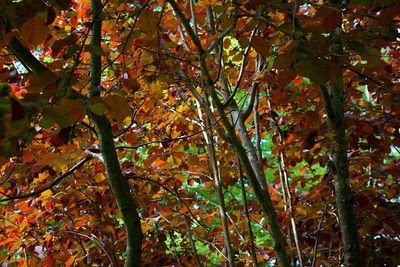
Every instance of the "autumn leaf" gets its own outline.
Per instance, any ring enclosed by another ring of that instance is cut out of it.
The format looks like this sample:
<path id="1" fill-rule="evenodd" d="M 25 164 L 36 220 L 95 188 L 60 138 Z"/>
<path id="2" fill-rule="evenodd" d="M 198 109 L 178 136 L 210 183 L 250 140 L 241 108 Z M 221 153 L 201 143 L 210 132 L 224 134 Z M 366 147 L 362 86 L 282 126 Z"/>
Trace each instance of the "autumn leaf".
<path id="1" fill-rule="evenodd" d="M 43 154 L 39 156 L 38 157 L 37 164 L 43 166 L 49 165 L 50 164 L 55 162 L 53 161 L 57 161 L 60 157 L 60 155 L 53 153 L 45 153 L 47 154 Z"/>
<path id="2" fill-rule="evenodd" d="M 74 266 L 73 265 L 74 263 L 77 256 L 78 255 L 73 255 L 71 256 L 66 260 L 64 264 L 65 264 L 66 267 Z"/>
<path id="3" fill-rule="evenodd" d="M 45 40 L 49 33 L 49 29 L 46 24 L 43 20 L 37 17 L 33 17 L 24 23 L 21 27 L 21 35 L 24 40 L 34 46 L 36 46 Z"/>
<path id="4" fill-rule="evenodd" d="M 399 175 L 400 117 L 399 91 L 398 4 L 391 0 L 351 0 L 343 13 L 339 5 L 320 0 L 306 4 L 294 1 L 193 1 L 171 0 L 165 2 L 80 0 L 0 1 L 0 131 L 1 215 L 0 261 L 7 266 L 90 266 L 94 265 L 169 266 L 231 265 L 244 266 L 276 264 L 286 267 L 295 262 L 299 265 L 320 265 L 373 266 L 377 264 L 395 266 L 399 260 L 397 241 L 400 188 L 396 179 Z M 7 200 L 13 196 L 24 199 Z"/>
<path id="5" fill-rule="evenodd" d="M 106 113 L 109 117 L 116 119 L 117 121 L 121 121 L 125 118 L 131 115 L 131 108 L 129 104 L 126 99 L 120 95 L 116 94 L 115 94 L 107 96 L 104 100 L 104 102 L 107 108 Z"/>
<path id="6" fill-rule="evenodd" d="M 267 57 L 269 56 L 269 52 L 270 46 L 268 40 L 265 39 L 258 36 L 254 36 L 252 41 L 251 44 L 253 47 L 257 52 L 265 57 Z"/>

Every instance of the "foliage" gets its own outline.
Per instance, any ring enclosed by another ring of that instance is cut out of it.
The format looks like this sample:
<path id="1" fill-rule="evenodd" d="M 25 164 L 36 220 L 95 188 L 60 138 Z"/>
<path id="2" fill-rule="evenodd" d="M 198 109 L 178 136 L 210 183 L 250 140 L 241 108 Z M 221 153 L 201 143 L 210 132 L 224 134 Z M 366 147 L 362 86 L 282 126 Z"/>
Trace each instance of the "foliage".
<path id="1" fill-rule="evenodd" d="M 235 125 L 233 102 L 241 114 L 246 114 L 245 133 L 259 151 L 267 186 L 293 264 L 301 265 L 294 237 L 298 238 L 302 264 L 316 266 L 338 265 L 345 261 L 333 183 L 336 172 L 332 162 L 335 139 L 329 127 L 320 87 L 343 78 L 347 153 L 363 266 L 395 266 L 400 264 L 399 238 L 400 186 L 398 181 L 400 145 L 399 24 L 399 3 L 391 0 L 350 0 L 345 7 L 326 1 L 164 1 L 158 0 L 138 1 L 102 0 L 100 17 L 102 24 L 100 47 L 89 42 L 93 24 L 90 2 L 81 0 L 18 1 L 0 0 L 0 167 L 1 218 L 0 261 L 11 266 L 55 266 L 122 265 L 125 255 L 126 231 L 124 221 L 108 182 L 109 176 L 98 152 L 102 149 L 92 116 L 104 116 L 111 124 L 112 135 L 123 176 L 128 180 L 135 208 L 139 211 L 144 238 L 142 244 L 142 266 L 195 266 L 200 262 L 216 266 L 227 261 L 227 242 L 222 233 L 221 202 L 209 152 L 207 131 L 211 131 L 226 211 L 230 240 L 236 266 L 252 265 L 271 266 L 277 263 L 270 227 L 249 179 L 249 173 L 244 174 L 245 201 L 241 189 L 242 164 L 228 127 L 222 123 L 224 115 Z M 93 88 L 89 68 L 93 55 L 101 56 L 101 87 Z M 50 72 L 45 71 L 16 47 L 15 39 L 20 41 Z M 183 13 L 197 40 L 192 35 L 173 7 L 174 3 Z M 211 95 L 213 91 L 224 105 L 222 115 Z M 205 78 L 203 62 L 210 76 Z M 210 92 L 209 82 L 216 89 Z M 297 232 L 293 232 L 292 218 Z"/>

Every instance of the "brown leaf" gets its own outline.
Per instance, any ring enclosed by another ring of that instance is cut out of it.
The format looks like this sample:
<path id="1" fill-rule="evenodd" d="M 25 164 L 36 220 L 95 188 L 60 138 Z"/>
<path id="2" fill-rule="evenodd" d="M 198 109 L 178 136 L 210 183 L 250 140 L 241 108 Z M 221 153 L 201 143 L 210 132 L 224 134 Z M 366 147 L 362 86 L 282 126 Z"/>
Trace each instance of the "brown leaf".
<path id="1" fill-rule="evenodd" d="M 267 40 L 258 36 L 254 36 L 252 41 L 251 44 L 252 46 L 257 52 L 258 53 L 265 57 L 268 57 L 269 55 L 269 48 L 270 50 L 269 44 Z"/>
<path id="2" fill-rule="evenodd" d="M 131 112 L 131 108 L 126 98 L 120 95 L 116 94 L 112 95 L 110 95 L 105 98 L 104 101 L 106 105 L 107 108 L 106 113 L 109 117 L 116 119 L 117 121 L 121 121 L 127 117 L 130 116 Z"/>
<path id="3" fill-rule="evenodd" d="M 36 46 L 43 42 L 47 37 L 49 33 L 49 29 L 44 21 L 36 17 L 33 17 L 24 23 L 21 27 L 21 33 L 22 39 L 34 46 Z"/>

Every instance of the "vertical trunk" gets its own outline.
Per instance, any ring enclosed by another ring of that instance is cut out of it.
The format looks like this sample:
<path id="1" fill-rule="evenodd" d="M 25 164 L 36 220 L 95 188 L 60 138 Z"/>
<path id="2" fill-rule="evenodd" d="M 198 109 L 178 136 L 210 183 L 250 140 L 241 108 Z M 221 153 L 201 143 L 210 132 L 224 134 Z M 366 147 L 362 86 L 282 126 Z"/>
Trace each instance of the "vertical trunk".
<path id="1" fill-rule="evenodd" d="M 212 134 L 210 129 L 211 125 L 208 119 L 206 121 L 207 149 L 207 150 L 212 168 L 215 184 L 217 188 L 221 218 L 221 221 L 223 229 L 224 241 L 226 258 L 228 259 L 228 266 L 233 267 L 234 265 L 234 256 L 231 242 L 229 232 L 228 222 L 227 218 L 223 192 L 221 182 L 220 172 L 218 168 L 218 163 L 216 159 L 214 142 Z"/>
<path id="2" fill-rule="evenodd" d="M 206 116 L 205 122 L 206 121 L 205 125 L 201 125 L 202 129 L 204 130 L 203 134 L 207 145 L 207 151 L 213 175 L 215 185 L 217 188 L 217 196 L 219 201 L 219 205 L 221 217 L 221 221 L 223 232 L 224 238 L 225 254 L 225 258 L 228 259 L 228 266 L 234 266 L 234 256 L 230 237 L 227 217 L 226 208 L 224 200 L 224 196 L 222 188 L 221 183 L 220 171 L 218 166 L 218 162 L 216 158 L 215 151 L 214 138 L 212 134 L 212 126 L 210 122 L 208 117 Z M 198 113 L 200 120 L 203 120 L 203 116 L 200 104 L 197 100 Z M 204 100 L 208 103 L 207 99 Z"/>
<path id="3" fill-rule="evenodd" d="M 339 220 L 343 243 L 344 245 L 346 266 L 350 267 L 355 266 L 361 266 L 361 259 L 358 236 L 355 213 L 353 205 L 353 197 L 349 181 L 349 167 L 347 155 L 345 129 L 343 95 L 343 82 L 340 81 L 336 84 L 329 85 L 329 88 L 321 87 L 322 92 L 328 117 L 329 126 L 334 136 L 334 153 L 333 155 L 335 168 L 334 173 L 334 183 L 336 202 L 339 216 Z"/>
<path id="4" fill-rule="evenodd" d="M 141 260 L 141 251 L 142 233 L 139 215 L 137 211 L 130 193 L 129 184 L 126 178 L 122 175 L 119 163 L 114 144 L 113 136 L 110 123 L 104 115 L 97 115 L 89 112 L 89 116 L 94 123 L 99 140 L 102 157 L 108 176 L 110 186 L 115 197 L 119 208 L 122 214 L 123 220 L 125 224 L 127 235 L 127 241 L 125 267 L 140 266 Z M 91 0 L 92 17 L 93 21 L 91 40 L 91 45 L 96 46 L 100 46 L 101 42 L 101 19 L 100 15 L 102 7 L 100 0 Z M 97 90 L 100 86 L 101 76 L 101 57 L 91 53 L 90 68 L 90 83 L 92 90 L 91 95 L 100 95 Z"/>
<path id="5" fill-rule="evenodd" d="M 334 151 L 333 155 L 335 168 L 334 173 L 334 183 L 336 202 L 339 216 L 339 220 L 345 254 L 345 262 L 347 267 L 360 266 L 362 264 L 358 236 L 355 213 L 353 205 L 353 197 L 349 180 L 349 165 L 347 156 L 346 129 L 344 115 L 344 97 L 343 70 L 342 66 L 343 48 L 342 36 L 343 32 L 341 27 L 337 27 L 331 34 L 335 47 L 338 47 L 336 54 L 331 56 L 333 66 L 337 66 L 337 74 L 331 76 L 335 78 L 328 82 L 326 86 L 320 86 L 323 98 L 330 128 L 333 135 L 334 147 Z M 343 10 L 347 1 L 331 0 L 329 2 L 339 7 Z"/>

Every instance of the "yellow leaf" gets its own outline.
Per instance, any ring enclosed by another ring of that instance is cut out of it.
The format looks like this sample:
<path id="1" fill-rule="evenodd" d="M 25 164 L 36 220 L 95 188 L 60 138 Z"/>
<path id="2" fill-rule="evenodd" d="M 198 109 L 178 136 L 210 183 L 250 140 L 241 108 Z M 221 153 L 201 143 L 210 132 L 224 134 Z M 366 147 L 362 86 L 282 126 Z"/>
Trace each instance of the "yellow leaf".
<path id="1" fill-rule="evenodd" d="M 99 183 L 105 180 L 106 179 L 105 175 L 101 173 L 97 173 L 94 177 L 94 178 L 97 183 Z"/>
<path id="2" fill-rule="evenodd" d="M 146 65 L 153 63 L 154 60 L 152 55 L 149 52 L 148 54 L 145 50 L 141 56 L 142 57 L 140 57 L 143 64 Z"/>
<path id="3" fill-rule="evenodd" d="M 68 161 L 64 160 L 59 160 L 55 161 L 49 164 L 49 165 L 53 167 L 54 170 L 58 172 L 64 171 L 65 169 L 68 165 Z"/>
<path id="4" fill-rule="evenodd" d="M 148 9 L 145 9 L 142 14 L 140 23 L 139 28 L 140 30 L 150 36 L 156 34 L 158 29 L 158 24 L 159 16 L 154 12 Z"/>
<path id="5" fill-rule="evenodd" d="M 51 190 L 49 189 L 41 193 L 41 196 L 45 198 L 51 197 L 53 194 Z"/>
<path id="6" fill-rule="evenodd" d="M 158 82 L 154 82 L 149 85 L 150 93 L 154 95 L 162 92 L 162 88 L 163 86 L 160 82 L 156 81 Z"/>
<path id="7" fill-rule="evenodd" d="M 220 4 L 222 3 L 218 0 L 205 0 L 201 3 L 204 4 L 206 6 L 213 6 L 219 4 Z"/>
<path id="8" fill-rule="evenodd" d="M 47 172 L 42 172 L 44 173 L 39 173 L 38 178 L 35 178 L 33 182 L 34 183 L 40 183 L 44 181 L 49 175 L 49 173 Z"/>
<path id="9" fill-rule="evenodd" d="M 180 163 L 181 165 L 182 159 L 182 158 L 177 156 L 174 156 L 173 158 L 175 163 L 179 165 Z"/>

